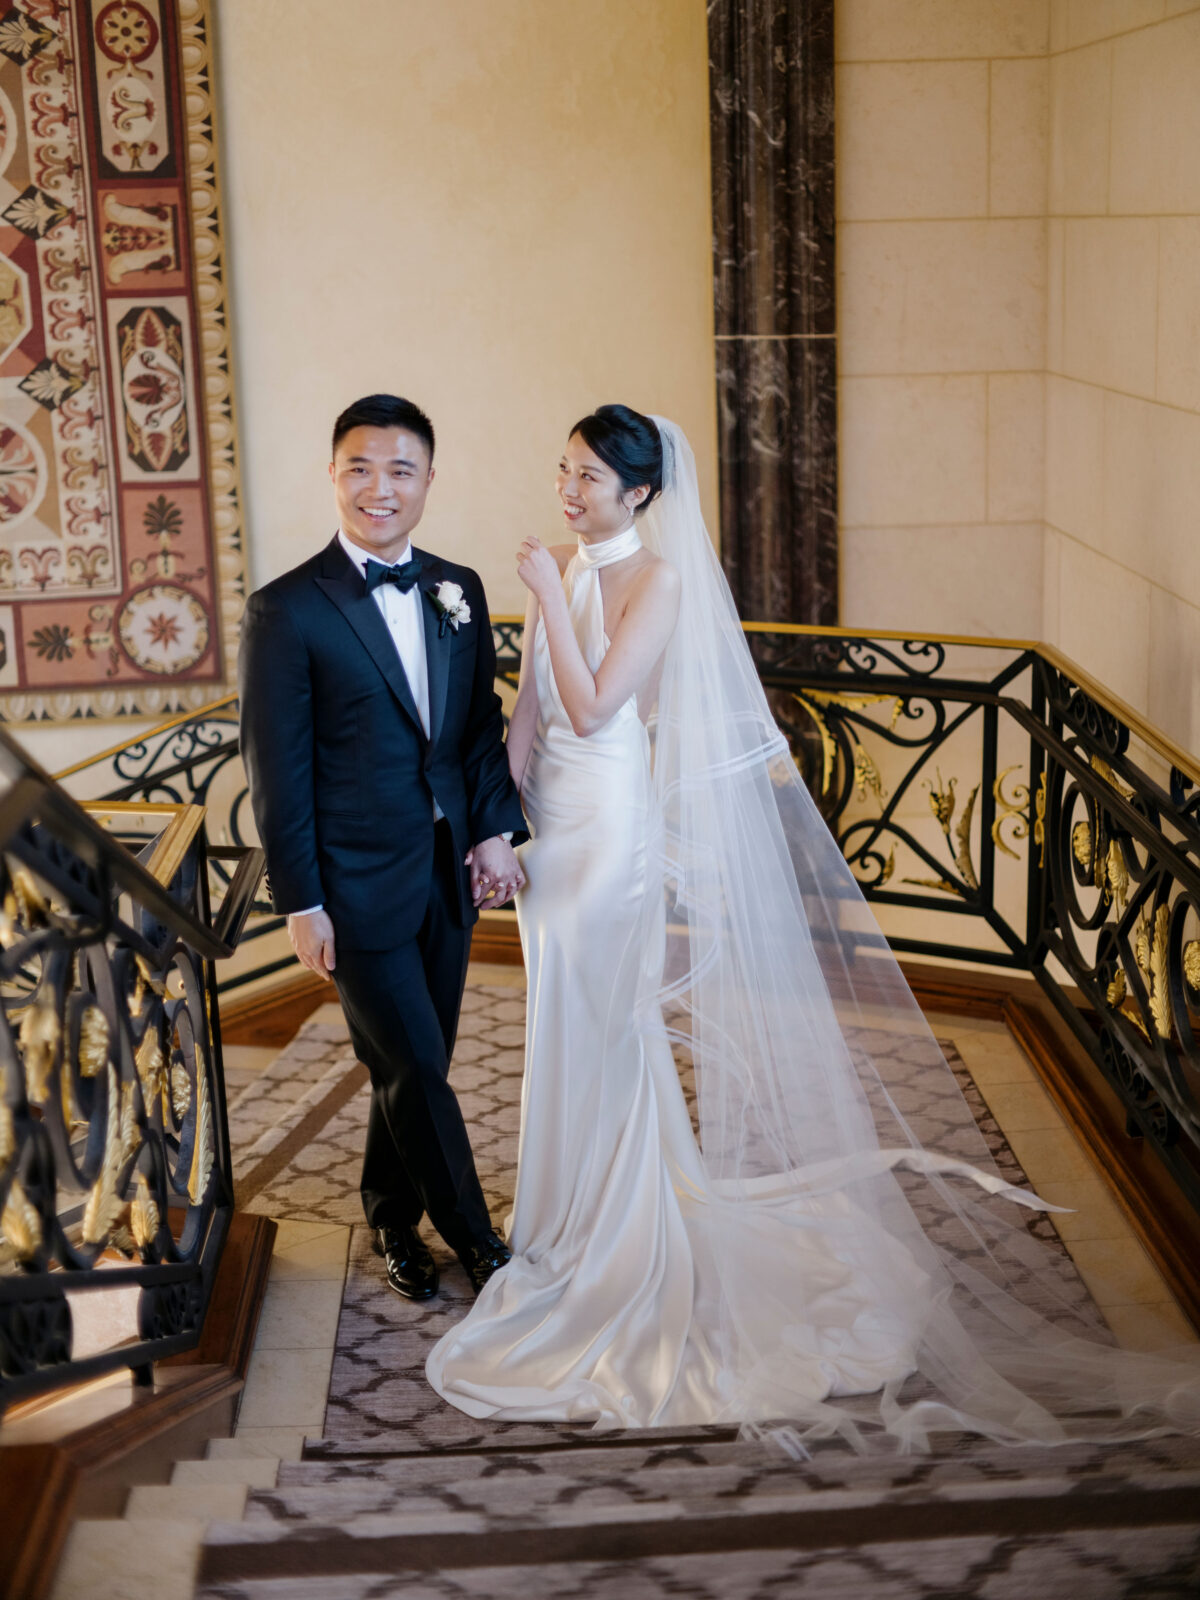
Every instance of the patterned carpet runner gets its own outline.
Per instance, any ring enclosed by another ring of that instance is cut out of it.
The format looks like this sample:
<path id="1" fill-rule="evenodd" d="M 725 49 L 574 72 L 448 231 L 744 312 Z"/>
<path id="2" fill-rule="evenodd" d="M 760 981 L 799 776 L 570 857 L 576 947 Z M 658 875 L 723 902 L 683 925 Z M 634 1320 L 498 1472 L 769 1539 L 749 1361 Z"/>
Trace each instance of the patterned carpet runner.
<path id="1" fill-rule="evenodd" d="M 1200 1592 L 1200 1443 L 1161 1439 L 1110 1450 L 1087 1446 L 1008 1450 L 971 1438 L 948 1439 L 930 1457 L 864 1458 L 831 1441 L 802 1464 L 721 1428 L 604 1434 L 552 1425 L 486 1424 L 449 1409 L 425 1384 L 422 1367 L 429 1345 L 464 1311 L 470 1292 L 460 1267 L 431 1236 L 443 1267 L 442 1293 L 431 1305 L 410 1306 L 388 1291 L 359 1212 L 357 1186 L 368 1095 L 335 1025 L 308 1024 L 288 1053 L 297 1071 L 280 1070 L 271 1092 L 288 1132 L 259 1131 L 257 1160 L 248 1165 L 249 1209 L 283 1218 L 355 1224 L 324 1428 L 300 1462 L 281 1465 L 277 1488 L 252 1493 L 243 1522 L 209 1529 L 197 1595 L 209 1600 L 385 1600 L 389 1596 L 633 1600 L 694 1596 L 698 1600 L 827 1599 L 914 1600 L 931 1595 L 998 1600 L 1061 1596 L 1066 1600 L 1161 1600 Z M 524 997 L 520 989 L 474 986 L 467 993 L 453 1072 L 494 1216 L 503 1217 L 511 1200 L 523 1049 Z M 920 1139 L 941 1150 L 954 1143 L 915 1077 L 905 1086 L 904 1043 L 899 1040 L 888 1077 Z M 1029 1227 L 1053 1247 L 1053 1294 L 1101 1333 L 1103 1326 L 1049 1219 L 1029 1213 Z M 1025 1182 L 1020 1168 L 950 1043 L 943 1045 L 994 1160 L 1009 1182 Z M 919 1210 L 922 1182 L 904 1179 Z"/>

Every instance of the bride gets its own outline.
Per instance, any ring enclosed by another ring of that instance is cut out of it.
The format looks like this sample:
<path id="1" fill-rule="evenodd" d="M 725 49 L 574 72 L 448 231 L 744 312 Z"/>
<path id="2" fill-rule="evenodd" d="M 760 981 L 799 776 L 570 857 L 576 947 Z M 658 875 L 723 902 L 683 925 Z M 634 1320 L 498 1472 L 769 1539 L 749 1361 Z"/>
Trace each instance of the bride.
<path id="1" fill-rule="evenodd" d="M 1000 1178 L 960 1092 L 773 722 L 701 515 L 693 454 L 676 425 L 610 404 L 574 426 L 558 469 L 558 495 L 577 546 L 521 545 L 517 571 L 530 592 L 521 678 L 507 746 L 533 837 L 520 851 L 527 884 L 517 903 L 529 993 L 517 1187 L 507 1235 L 514 1255 L 429 1355 L 426 1375 L 446 1400 L 475 1417 L 637 1427 L 726 1423 L 779 1424 L 786 1439 L 883 1431 L 906 1448 L 925 1448 L 936 1431 L 967 1429 L 1007 1442 L 1132 1437 L 1169 1427 L 1200 1428 L 1200 1368 L 1189 1360 L 1118 1352 L 1053 1253 L 1014 1218 L 1042 1202 Z M 938 1149 L 925 1150 L 908 1117 L 935 1109 Z"/>

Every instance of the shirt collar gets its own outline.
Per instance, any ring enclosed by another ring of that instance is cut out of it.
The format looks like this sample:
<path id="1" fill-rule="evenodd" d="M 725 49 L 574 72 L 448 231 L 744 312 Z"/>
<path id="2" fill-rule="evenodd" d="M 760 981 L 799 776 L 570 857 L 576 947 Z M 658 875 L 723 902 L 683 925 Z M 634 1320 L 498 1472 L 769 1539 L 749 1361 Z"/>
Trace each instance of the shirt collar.
<path id="1" fill-rule="evenodd" d="M 344 550 L 365 579 L 368 560 L 380 560 L 354 542 L 341 527 L 338 528 L 338 538 Z M 405 561 L 412 555 L 411 539 L 406 548 L 397 559 L 398 563 Z"/>

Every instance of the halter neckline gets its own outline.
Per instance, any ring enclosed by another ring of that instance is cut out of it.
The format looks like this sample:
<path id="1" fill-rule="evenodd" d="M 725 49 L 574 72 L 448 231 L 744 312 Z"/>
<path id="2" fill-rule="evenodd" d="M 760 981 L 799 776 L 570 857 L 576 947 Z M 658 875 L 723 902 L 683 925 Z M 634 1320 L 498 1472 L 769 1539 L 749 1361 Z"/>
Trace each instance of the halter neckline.
<path id="1" fill-rule="evenodd" d="M 627 529 L 596 545 L 588 545 L 581 538 L 578 545 L 578 559 L 585 568 L 594 569 L 614 564 L 636 553 L 643 546 L 635 523 Z"/>

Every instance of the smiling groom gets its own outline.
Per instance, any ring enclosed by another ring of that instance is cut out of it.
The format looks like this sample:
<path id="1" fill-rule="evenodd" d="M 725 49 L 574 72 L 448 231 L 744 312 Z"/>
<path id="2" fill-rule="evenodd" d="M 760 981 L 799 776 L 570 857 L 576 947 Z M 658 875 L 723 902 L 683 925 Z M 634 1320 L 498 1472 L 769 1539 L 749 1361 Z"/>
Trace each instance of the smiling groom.
<path id="1" fill-rule="evenodd" d="M 276 911 L 287 914 L 289 935 L 301 963 L 336 984 L 358 1058 L 368 1067 L 373 1089 L 360 1192 L 392 1288 L 410 1300 L 428 1299 L 439 1286 L 436 1264 L 415 1230 L 424 1213 L 460 1259 L 477 1291 L 510 1254 L 493 1230 L 459 1106 L 448 1077 L 477 906 L 504 904 L 524 882 L 511 844 L 528 836 L 504 748 L 500 702 L 494 688 L 495 653 L 484 592 L 477 574 L 410 545 L 433 479 L 434 428 L 420 408 L 396 396 L 374 395 L 355 402 L 336 419 L 330 472 L 341 525 L 326 549 L 250 596 L 240 652 L 241 746 Z"/>

